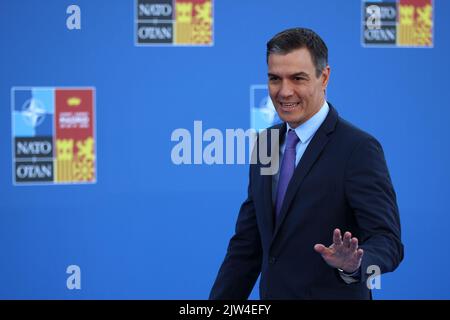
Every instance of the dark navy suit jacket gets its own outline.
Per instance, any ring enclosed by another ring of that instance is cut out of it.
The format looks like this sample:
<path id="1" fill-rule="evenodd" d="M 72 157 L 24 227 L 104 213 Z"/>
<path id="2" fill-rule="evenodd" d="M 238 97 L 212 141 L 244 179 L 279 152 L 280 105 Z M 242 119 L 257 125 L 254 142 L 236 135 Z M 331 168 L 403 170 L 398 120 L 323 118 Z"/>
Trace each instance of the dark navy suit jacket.
<path id="1" fill-rule="evenodd" d="M 288 187 L 279 217 L 275 224 L 272 200 L 272 175 L 261 175 L 262 163 L 251 164 L 247 199 L 242 204 L 238 217 L 234 236 L 230 240 L 227 252 L 210 294 L 210 299 L 247 299 L 260 273 L 260 299 L 371 299 L 371 293 L 366 284 L 368 266 L 377 265 L 383 273 L 393 271 L 403 259 L 403 247 L 401 240 L 399 214 L 395 195 L 381 146 L 376 139 L 339 117 L 330 102 L 330 110 L 325 120 L 315 134 L 296 168 Z M 340 228 L 342 232 L 349 231 L 357 238 L 364 251 L 358 283 L 346 284 L 336 269 L 329 266 L 313 248 L 315 244 L 321 243 L 327 246 L 331 244 L 334 228 Z M 280 143 L 285 136 L 286 124 L 279 124 L 267 130 L 279 129 Z"/>

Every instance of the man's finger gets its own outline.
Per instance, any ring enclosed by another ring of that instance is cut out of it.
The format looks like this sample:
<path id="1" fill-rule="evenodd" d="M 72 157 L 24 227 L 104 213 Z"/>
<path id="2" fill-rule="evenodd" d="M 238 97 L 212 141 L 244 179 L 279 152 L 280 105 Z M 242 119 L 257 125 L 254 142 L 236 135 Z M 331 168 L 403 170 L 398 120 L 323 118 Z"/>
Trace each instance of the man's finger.
<path id="1" fill-rule="evenodd" d="M 341 234 L 340 229 L 338 229 L 338 228 L 334 230 L 333 235 L 333 243 L 337 246 L 343 245 L 342 244 L 342 238 Z"/>
<path id="2" fill-rule="evenodd" d="M 355 237 L 351 239 L 350 248 L 351 251 L 356 251 L 358 248 L 358 239 Z"/>
<path id="3" fill-rule="evenodd" d="M 343 243 L 344 247 L 349 248 L 350 246 L 351 233 L 349 232 L 345 232 L 343 239 Z"/>
<path id="4" fill-rule="evenodd" d="M 358 249 L 356 255 L 358 261 L 362 258 L 364 253 L 363 249 Z"/>

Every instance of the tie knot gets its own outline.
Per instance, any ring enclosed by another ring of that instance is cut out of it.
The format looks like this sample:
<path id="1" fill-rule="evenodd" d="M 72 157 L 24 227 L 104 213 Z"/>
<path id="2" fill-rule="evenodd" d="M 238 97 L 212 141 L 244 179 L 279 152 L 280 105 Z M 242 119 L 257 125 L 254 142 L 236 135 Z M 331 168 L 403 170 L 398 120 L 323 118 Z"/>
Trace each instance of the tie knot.
<path id="1" fill-rule="evenodd" d="M 291 129 L 289 129 L 286 142 L 286 148 L 291 148 L 289 149 L 295 148 L 297 144 L 300 140 L 297 135 L 295 131 Z"/>

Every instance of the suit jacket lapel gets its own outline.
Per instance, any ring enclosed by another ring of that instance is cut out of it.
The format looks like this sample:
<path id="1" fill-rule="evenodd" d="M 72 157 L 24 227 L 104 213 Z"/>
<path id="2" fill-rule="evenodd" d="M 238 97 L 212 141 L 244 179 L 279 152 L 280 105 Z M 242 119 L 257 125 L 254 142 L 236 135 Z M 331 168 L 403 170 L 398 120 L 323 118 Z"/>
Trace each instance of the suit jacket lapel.
<path id="1" fill-rule="evenodd" d="M 263 183 L 263 208 L 265 208 L 265 215 L 270 233 L 273 234 L 274 228 L 274 211 L 272 195 L 272 181 L 273 175 L 263 175 L 261 176 Z M 279 130 L 279 146 L 282 144 L 285 137 L 286 128 L 286 124 L 285 123 L 278 125 L 273 127 L 274 130 Z M 269 129 L 267 140 L 268 147 L 267 145 L 268 155 L 273 158 L 271 147 L 271 138 L 272 136 Z"/>
<path id="2" fill-rule="evenodd" d="M 330 108 L 329 112 L 325 120 L 315 134 L 308 146 L 294 172 L 294 174 L 289 183 L 277 223 L 274 230 L 273 239 L 275 238 L 289 211 L 289 208 L 296 194 L 304 179 L 316 161 L 329 140 L 329 134 L 334 130 L 338 117 L 337 113 L 330 103 L 328 103 Z"/>

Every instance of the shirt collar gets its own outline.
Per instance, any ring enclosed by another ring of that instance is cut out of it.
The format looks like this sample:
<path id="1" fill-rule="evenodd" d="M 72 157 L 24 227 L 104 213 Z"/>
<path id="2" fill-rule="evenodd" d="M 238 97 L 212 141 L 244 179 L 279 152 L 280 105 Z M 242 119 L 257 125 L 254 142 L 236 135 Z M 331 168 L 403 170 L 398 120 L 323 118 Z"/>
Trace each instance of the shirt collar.
<path id="1" fill-rule="evenodd" d="M 321 125 L 325 119 L 329 111 L 329 107 L 327 102 L 325 100 L 319 111 L 304 123 L 297 127 L 298 128 L 293 129 L 296 133 L 301 143 L 305 143 L 309 141 Z M 286 123 L 287 127 L 286 135 L 290 128 L 292 129 L 288 123 Z"/>

